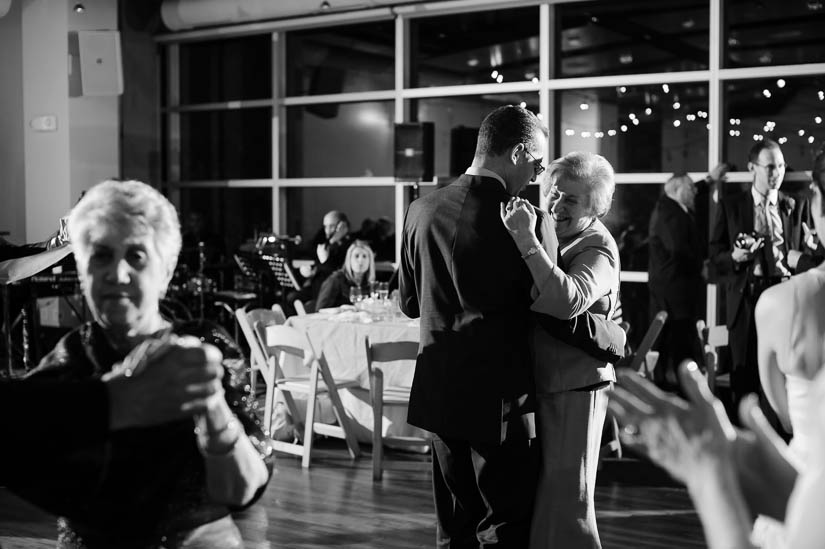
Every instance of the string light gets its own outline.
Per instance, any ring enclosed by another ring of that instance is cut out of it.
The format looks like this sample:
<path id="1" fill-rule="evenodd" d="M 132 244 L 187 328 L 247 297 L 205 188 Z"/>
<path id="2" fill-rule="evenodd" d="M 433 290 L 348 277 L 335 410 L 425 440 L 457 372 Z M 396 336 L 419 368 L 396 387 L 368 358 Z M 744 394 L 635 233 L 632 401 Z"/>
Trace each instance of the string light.
<path id="1" fill-rule="evenodd" d="M 780 78 L 780 79 L 777 80 L 776 84 L 778 88 L 784 88 L 786 83 L 785 80 Z"/>
<path id="2" fill-rule="evenodd" d="M 670 89 L 668 84 L 662 84 L 662 88 L 664 92 L 665 93 L 669 93 Z"/>
<path id="3" fill-rule="evenodd" d="M 589 131 L 582 131 L 581 133 L 581 137 L 585 138 L 589 138 L 591 134 Z"/>
<path id="4" fill-rule="evenodd" d="M 635 118 L 632 121 L 633 125 L 639 125 L 639 119 Z"/>
<path id="5" fill-rule="evenodd" d="M 762 93 L 764 97 L 769 98 L 770 98 L 772 94 L 771 94 L 770 90 L 766 89 L 763 89 Z"/>
<path id="6" fill-rule="evenodd" d="M 681 121 L 677 119 L 673 121 L 673 126 L 675 127 L 679 127 L 681 125 Z"/>
<path id="7" fill-rule="evenodd" d="M 673 103 L 673 108 L 674 110 L 678 110 L 681 106 L 680 102 L 677 101 Z"/>
<path id="8" fill-rule="evenodd" d="M 688 121 L 695 121 L 696 119 L 696 115 L 692 114 L 688 114 L 687 113 L 686 118 Z"/>
<path id="9" fill-rule="evenodd" d="M 798 132 L 798 135 L 801 137 L 805 135 L 805 131 L 804 129 L 800 129 Z"/>
<path id="10" fill-rule="evenodd" d="M 629 113 L 628 116 L 629 119 L 632 120 L 636 120 L 636 115 L 633 113 Z"/>
<path id="11" fill-rule="evenodd" d="M 620 130 L 623 132 L 627 132 L 628 128 L 628 126 L 623 124 L 620 126 Z"/>
<path id="12" fill-rule="evenodd" d="M 571 129 L 566 129 L 565 131 L 565 135 L 567 136 L 571 136 L 575 135 L 575 130 Z"/>
<path id="13" fill-rule="evenodd" d="M 499 75 L 499 73 L 497 70 L 493 70 L 491 73 L 491 77 L 492 79 L 496 79 Z"/>
<path id="14" fill-rule="evenodd" d="M 819 116 L 816 116 L 814 119 L 815 123 L 817 124 L 821 124 L 822 120 L 823 119 Z"/>
<path id="15" fill-rule="evenodd" d="M 521 108 L 526 108 L 527 106 L 526 102 L 521 102 L 520 105 Z"/>
<path id="16" fill-rule="evenodd" d="M 626 93 L 627 89 L 625 86 L 621 86 L 620 88 L 619 86 L 619 92 L 623 94 Z"/>
<path id="17" fill-rule="evenodd" d="M 645 111 L 645 115 L 649 115 L 648 116 L 652 114 L 652 109 L 650 107 L 646 107 L 644 113 Z"/>
<path id="18" fill-rule="evenodd" d="M 503 79 L 503 75 L 502 74 L 498 74 L 498 76 L 496 78 L 496 82 L 498 83 L 502 83 Z"/>
<path id="19" fill-rule="evenodd" d="M 787 142 L 788 141 L 787 137 L 783 137 L 785 136 L 778 138 L 778 143 L 781 144 L 783 144 Z"/>
<path id="20" fill-rule="evenodd" d="M 820 101 L 825 100 L 825 91 L 819 90 L 818 93 L 818 97 Z"/>
<path id="21" fill-rule="evenodd" d="M 611 129 L 607 131 L 608 136 L 612 137 L 616 135 L 617 133 L 615 129 Z"/>
<path id="22" fill-rule="evenodd" d="M 537 83 L 535 84 L 539 83 L 539 78 L 537 77 L 533 77 L 532 79 L 532 83 Z"/>
<path id="23" fill-rule="evenodd" d="M 811 145 L 812 144 L 816 141 L 815 140 L 814 136 L 809 136 L 808 141 Z"/>
<path id="24" fill-rule="evenodd" d="M 586 102 L 582 102 L 579 106 L 580 110 L 584 111 L 589 109 L 589 104 Z"/>

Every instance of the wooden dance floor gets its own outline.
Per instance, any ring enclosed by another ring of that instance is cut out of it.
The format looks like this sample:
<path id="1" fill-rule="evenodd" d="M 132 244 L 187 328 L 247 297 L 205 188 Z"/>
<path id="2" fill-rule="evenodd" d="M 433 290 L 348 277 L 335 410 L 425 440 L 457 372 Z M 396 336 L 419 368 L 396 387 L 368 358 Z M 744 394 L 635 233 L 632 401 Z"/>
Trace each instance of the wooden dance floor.
<path id="1" fill-rule="evenodd" d="M 299 458 L 279 455 L 275 473 L 264 496 L 251 510 L 235 516 L 249 549 L 342 547 L 349 548 L 401 549 L 433 547 L 435 527 L 429 472 L 386 471 L 383 482 L 372 483 L 369 453 L 352 463 L 338 440 L 320 441 L 310 470 L 301 470 Z M 699 521 L 684 488 L 677 486 L 663 473 L 651 465 L 631 459 L 606 462 L 600 476 L 597 498 L 597 513 L 601 539 L 605 549 L 697 548 L 706 546 Z M 0 547 L 4 549 L 53 548 L 55 539 L 55 520 L 0 487 Z"/>

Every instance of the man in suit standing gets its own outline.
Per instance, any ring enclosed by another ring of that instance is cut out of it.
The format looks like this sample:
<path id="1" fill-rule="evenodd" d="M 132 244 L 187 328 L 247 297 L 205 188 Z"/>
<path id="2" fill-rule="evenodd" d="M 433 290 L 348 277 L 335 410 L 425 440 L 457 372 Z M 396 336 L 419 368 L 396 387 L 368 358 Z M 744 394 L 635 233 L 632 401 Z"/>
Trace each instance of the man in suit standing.
<path id="1" fill-rule="evenodd" d="M 500 208 L 542 172 L 548 131 L 534 114 L 518 106 L 503 106 L 490 113 L 482 122 L 473 163 L 455 182 L 412 202 L 406 215 L 399 275 L 401 308 L 409 317 L 421 317 L 421 338 L 407 421 L 433 433 L 433 477 L 439 547 L 527 547 L 538 471 L 538 445 L 533 443 L 535 398 L 527 336 L 532 279 L 524 261 L 500 219 Z M 559 321 L 558 336 L 582 348 L 609 348 L 601 338 L 605 328 L 588 317 L 577 317 L 572 321 Z"/>
<path id="2" fill-rule="evenodd" d="M 664 184 L 664 191 L 655 206 L 649 222 L 648 265 L 651 318 L 659 311 L 667 311 L 668 318 L 659 337 L 657 348 L 659 356 L 654 373 L 656 384 L 664 388 L 672 388 L 678 386 L 677 367 L 682 361 L 688 359 L 701 363 L 702 350 L 696 329 L 696 322 L 704 316 L 703 311 L 705 303 L 705 279 L 703 272 L 706 248 L 702 240 L 700 227 L 696 222 L 695 205 L 699 185 L 704 185 L 704 181 L 697 184 L 687 174 L 675 174 Z M 710 172 L 707 179 L 718 182 L 724 175 L 728 167 L 723 163 Z"/>
<path id="3" fill-rule="evenodd" d="M 817 264 L 812 252 L 804 243 L 803 222 L 808 214 L 803 201 L 798 201 L 778 191 L 784 179 L 786 166 L 783 153 L 776 142 L 766 139 L 756 143 L 749 152 L 748 169 L 753 176 L 753 183 L 748 190 L 724 197 L 719 202 L 709 244 L 710 259 L 725 284 L 726 316 L 732 360 L 731 385 L 735 407 L 745 394 L 758 392 L 763 410 L 771 417 L 771 412 L 760 386 L 756 351 L 757 338 L 753 314 L 756 303 L 763 290 Z"/>

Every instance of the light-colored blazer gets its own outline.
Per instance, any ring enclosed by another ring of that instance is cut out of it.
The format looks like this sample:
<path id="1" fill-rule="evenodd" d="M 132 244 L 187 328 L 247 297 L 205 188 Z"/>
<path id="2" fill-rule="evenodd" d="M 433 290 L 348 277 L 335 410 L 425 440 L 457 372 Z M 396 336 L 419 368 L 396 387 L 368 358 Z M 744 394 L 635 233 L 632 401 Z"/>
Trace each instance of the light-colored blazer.
<path id="1" fill-rule="evenodd" d="M 558 243 L 562 266 L 554 265 L 550 277 L 534 290 L 535 299 L 531 310 L 563 319 L 571 318 L 585 311 L 611 318 L 618 300 L 620 266 L 618 249 L 614 239 L 607 229 L 598 219 L 593 224 L 571 240 Z M 584 388 L 615 380 L 615 372 L 612 364 L 599 361 L 579 349 L 562 342 L 551 335 L 535 322 L 531 327 L 530 339 L 537 393 L 552 393 Z M 551 245 L 547 246 L 550 257 L 555 258 Z M 555 239 L 544 236 L 542 242 L 551 242 Z M 547 230 L 544 224 L 542 230 Z"/>

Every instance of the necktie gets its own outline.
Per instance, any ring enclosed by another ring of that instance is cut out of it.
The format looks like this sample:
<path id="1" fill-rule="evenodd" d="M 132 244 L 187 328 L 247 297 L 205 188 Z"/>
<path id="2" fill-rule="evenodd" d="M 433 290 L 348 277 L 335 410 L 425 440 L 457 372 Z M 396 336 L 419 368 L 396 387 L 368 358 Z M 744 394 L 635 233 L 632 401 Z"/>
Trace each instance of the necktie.
<path id="1" fill-rule="evenodd" d="M 768 269 L 763 276 L 774 276 L 784 274 L 784 267 L 780 264 L 784 256 L 782 249 L 784 241 L 782 234 L 782 223 L 779 215 L 777 206 L 771 204 L 766 196 L 763 201 L 765 220 L 765 225 L 767 241 L 765 242 L 764 249 L 766 262 Z"/>

